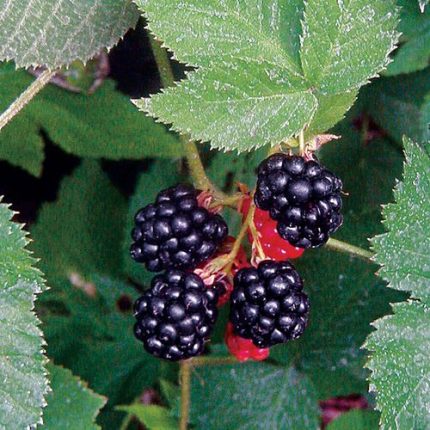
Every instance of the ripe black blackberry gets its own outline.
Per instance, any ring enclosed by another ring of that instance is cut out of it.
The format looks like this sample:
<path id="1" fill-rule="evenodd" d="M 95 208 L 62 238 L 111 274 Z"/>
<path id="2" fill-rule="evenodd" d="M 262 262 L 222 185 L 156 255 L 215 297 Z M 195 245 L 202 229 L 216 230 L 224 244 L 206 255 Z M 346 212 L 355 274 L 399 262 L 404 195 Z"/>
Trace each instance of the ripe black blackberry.
<path id="1" fill-rule="evenodd" d="M 342 183 L 338 177 L 314 160 L 305 161 L 302 157 L 283 154 L 274 154 L 261 163 L 258 170 L 258 179 L 254 201 L 258 208 L 269 211 L 271 218 L 277 221 L 277 230 L 280 236 L 293 245 L 301 248 L 318 247 L 323 245 L 328 239 L 330 234 L 337 230 L 343 222 L 343 218 L 340 212 L 342 205 L 341 193 Z"/>
<path id="2" fill-rule="evenodd" d="M 207 209 L 198 206 L 197 196 L 199 191 L 190 186 L 180 184 L 162 191 L 158 194 L 154 204 L 150 204 L 138 211 L 135 217 L 135 227 L 132 232 L 133 243 L 130 250 L 132 258 L 138 262 L 143 262 L 148 270 L 156 272 L 172 268 L 186 269 L 195 267 L 212 256 L 228 234 L 228 226 L 220 215 L 210 213 Z"/>
<path id="3" fill-rule="evenodd" d="M 217 317 L 217 306 L 218 294 L 215 288 L 208 288 L 200 277 L 193 273 L 189 273 L 179 270 L 170 270 L 162 274 L 156 275 L 151 282 L 151 288 L 144 293 L 134 304 L 134 314 L 137 320 L 134 329 L 135 336 L 142 341 L 146 350 L 154 356 L 173 361 L 186 359 L 201 354 L 204 348 L 204 343 L 209 337 Z"/>
<path id="4" fill-rule="evenodd" d="M 270 260 L 259 262 L 258 268 L 243 268 L 234 276 L 234 288 L 231 298 L 230 320 L 233 325 L 234 332 L 241 337 L 249 339 L 258 347 L 265 348 L 297 338 L 301 336 L 307 324 L 309 309 L 309 301 L 307 295 L 302 291 L 303 285 L 299 274 L 289 262 L 277 262 Z"/>

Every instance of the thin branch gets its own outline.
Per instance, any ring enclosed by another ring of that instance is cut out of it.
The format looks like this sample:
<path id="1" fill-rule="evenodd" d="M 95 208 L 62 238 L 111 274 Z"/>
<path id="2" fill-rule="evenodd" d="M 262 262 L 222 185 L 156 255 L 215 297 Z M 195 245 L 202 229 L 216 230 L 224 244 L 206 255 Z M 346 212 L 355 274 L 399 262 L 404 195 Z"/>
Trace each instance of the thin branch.
<path id="1" fill-rule="evenodd" d="M 189 419 L 190 397 L 190 388 L 191 370 L 192 362 L 187 360 L 180 363 L 180 372 L 181 394 L 180 417 L 180 421 L 179 430 L 187 430 Z"/>
<path id="2" fill-rule="evenodd" d="M 192 367 L 209 366 L 214 365 L 212 366 L 221 365 L 228 365 L 237 364 L 239 363 L 237 359 L 233 356 L 222 357 L 200 356 L 198 357 L 194 357 L 191 361 L 190 363 Z"/>
<path id="3" fill-rule="evenodd" d="M 0 117 L 0 130 L 8 124 L 29 102 L 46 86 L 54 75 L 55 75 L 56 71 L 44 70 L 33 82 L 3 113 Z"/>
<path id="4" fill-rule="evenodd" d="M 180 136 L 180 140 L 184 144 L 187 161 L 193 181 L 198 188 L 202 190 L 209 190 L 216 191 L 216 189 L 207 176 L 196 145 L 193 141 L 188 139 L 184 136 Z M 174 76 L 168 55 L 167 50 L 162 47 L 160 42 L 151 37 L 150 38 L 151 46 L 159 73 L 162 85 L 166 88 L 173 85 L 175 81 Z"/>
<path id="5" fill-rule="evenodd" d="M 367 261 L 371 260 L 373 256 L 371 252 L 355 246 L 345 242 L 330 238 L 328 242 L 326 243 L 325 247 L 329 249 L 348 254 L 355 257 L 363 259 Z"/>

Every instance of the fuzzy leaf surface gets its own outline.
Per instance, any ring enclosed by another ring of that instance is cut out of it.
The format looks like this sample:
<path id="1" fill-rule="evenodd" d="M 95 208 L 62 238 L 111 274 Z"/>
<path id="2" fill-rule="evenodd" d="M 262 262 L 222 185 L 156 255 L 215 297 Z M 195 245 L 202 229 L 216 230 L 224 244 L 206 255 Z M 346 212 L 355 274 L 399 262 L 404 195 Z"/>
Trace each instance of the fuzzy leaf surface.
<path id="1" fill-rule="evenodd" d="M 308 378 L 293 368 L 284 368 L 262 363 L 247 363 L 231 366 L 212 366 L 196 369 L 192 380 L 191 401 L 191 419 L 197 430 L 216 430 L 222 428 L 233 428 L 238 430 L 277 429 L 304 430 L 303 429 L 315 430 L 319 428 L 319 417 L 320 413 L 315 390 Z"/>
<path id="2" fill-rule="evenodd" d="M 0 403 L 0 429 L 20 429 L 29 427 L 41 422 L 42 408 L 46 403 L 45 398 L 48 388 L 43 351 L 44 340 L 39 326 L 39 322 L 33 310 L 37 295 L 46 288 L 40 271 L 34 267 L 36 261 L 26 248 L 29 241 L 21 225 L 11 221 L 13 213 L 6 204 L 0 203 L 0 324 L 0 390 L 2 399 Z"/>
<path id="3" fill-rule="evenodd" d="M 196 0 L 176 1 L 135 0 L 136 4 L 144 11 L 150 30 L 171 49 L 178 60 L 198 68 L 187 75 L 187 79 L 149 99 L 134 101 L 139 108 L 181 133 L 188 133 L 194 140 L 210 141 L 213 147 L 243 151 L 269 144 L 274 145 L 298 134 L 306 125 L 314 133 L 322 132 L 337 122 L 354 101 L 356 90 L 379 72 L 387 64 L 387 57 L 397 38 L 395 31 L 397 20 L 393 2 L 360 0 L 341 2 L 329 0 L 290 1 L 271 0 L 267 2 L 238 0 L 210 1 Z M 331 117 L 318 111 L 331 111 Z"/>
<path id="4" fill-rule="evenodd" d="M 411 292 L 412 296 L 421 300 L 430 306 L 430 255 L 428 251 L 430 247 L 430 227 L 428 221 L 430 214 L 430 156 L 426 149 L 416 144 L 409 139 L 404 140 L 406 160 L 405 164 L 403 181 L 398 183 L 394 191 L 395 202 L 386 206 L 383 211 L 384 223 L 388 233 L 375 237 L 372 242 L 376 254 L 375 261 L 381 265 L 379 275 L 388 281 L 391 288 Z"/>
<path id="5" fill-rule="evenodd" d="M 44 411 L 44 423 L 40 428 L 44 430 L 55 430 L 59 429 L 78 430 L 96 430 L 101 428 L 95 424 L 95 419 L 100 410 L 106 402 L 105 398 L 95 393 L 86 386 L 86 384 L 72 374 L 69 370 L 62 367 L 51 364 L 48 366 L 52 391 L 47 396 L 48 405 Z"/>
<path id="6" fill-rule="evenodd" d="M 92 57 L 103 48 L 110 48 L 121 38 L 130 27 L 134 27 L 139 17 L 135 7 L 130 0 L 79 0 L 75 1 L 65 0 L 0 0 L 0 60 L 14 60 L 18 67 L 25 67 L 43 65 L 53 69 L 68 64 L 77 59 L 85 61 Z"/>
<path id="7" fill-rule="evenodd" d="M 429 330 L 430 324 L 430 309 L 425 305 L 417 301 L 408 301 L 393 306 L 394 314 L 378 320 L 373 325 L 377 330 L 370 335 L 365 345 L 372 353 L 368 366 L 372 373 L 370 381 L 370 390 L 377 393 L 377 407 L 381 412 L 381 429 L 394 429 L 398 430 L 409 429 L 426 429 L 430 427 L 430 362 L 429 358 L 430 342 Z"/>

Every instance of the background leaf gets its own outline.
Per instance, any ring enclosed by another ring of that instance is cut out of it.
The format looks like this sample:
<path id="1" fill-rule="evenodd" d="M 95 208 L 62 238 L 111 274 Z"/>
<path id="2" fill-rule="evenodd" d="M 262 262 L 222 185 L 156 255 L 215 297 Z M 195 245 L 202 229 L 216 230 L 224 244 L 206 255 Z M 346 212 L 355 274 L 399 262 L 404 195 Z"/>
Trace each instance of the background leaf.
<path id="1" fill-rule="evenodd" d="M 125 412 L 136 417 L 148 430 L 178 430 L 178 425 L 177 420 L 171 416 L 168 409 L 157 405 L 145 405 L 136 403 L 131 405 L 117 407 L 117 409 Z"/>
<path id="2" fill-rule="evenodd" d="M 36 175 L 41 173 L 43 158 L 43 141 L 41 130 L 47 133 L 50 139 L 67 152 L 84 157 L 117 159 L 140 159 L 144 157 L 180 157 L 183 153 L 183 145 L 176 136 L 170 133 L 161 125 L 137 113 L 127 97 L 116 90 L 114 82 L 107 79 L 102 86 L 91 95 L 72 93 L 53 85 L 47 87 L 0 133 L 0 156 Z M 24 71 L 16 71 L 12 63 L 0 66 L 0 91 L 2 95 L 0 102 L 0 110 L 5 109 L 33 80 L 32 76 Z"/>
<path id="3" fill-rule="evenodd" d="M 355 90 L 380 71 L 387 64 L 387 56 L 395 44 L 396 11 L 391 0 L 342 2 L 310 0 L 306 2 L 306 12 L 303 16 L 303 1 L 285 2 L 274 0 L 268 2 L 227 0 L 223 2 L 195 0 L 175 1 L 134 0 L 145 13 L 151 31 L 174 51 L 177 60 L 200 68 L 187 74 L 188 79 L 148 99 L 134 102 L 140 109 L 168 124 L 176 131 L 189 134 L 194 140 L 210 141 L 213 147 L 243 151 L 287 140 L 306 126 L 314 133 L 325 131 L 339 120 L 355 99 Z M 300 20 L 303 20 L 303 33 L 300 46 L 298 37 Z M 178 24 L 172 27 L 172 19 Z"/>
<path id="4" fill-rule="evenodd" d="M 74 2 L 49 0 L 37 0 L 29 2 L 24 0 L 0 0 L 0 60 L 14 60 L 18 67 L 27 67 L 37 65 L 43 65 L 53 69 L 63 65 L 67 65 L 77 59 L 85 61 L 92 57 L 101 49 L 105 47 L 111 48 L 124 34 L 130 27 L 134 27 L 138 18 L 135 7 L 130 0 L 92 0 L 88 1 L 80 0 Z"/>
<path id="5" fill-rule="evenodd" d="M 319 409 L 314 388 L 308 378 L 293 368 L 286 369 L 268 364 L 254 363 L 229 366 L 213 366 L 195 369 L 195 376 L 192 381 L 191 406 L 191 419 L 197 429 L 205 429 L 209 430 L 222 428 L 247 429 L 282 429 L 301 430 L 305 429 L 314 430 L 319 428 Z"/>
<path id="6" fill-rule="evenodd" d="M 48 405 L 44 411 L 44 423 L 40 428 L 47 430 L 63 429 L 74 430 L 93 430 L 101 428 L 94 423 L 96 416 L 107 400 L 87 388 L 85 384 L 78 378 L 74 377 L 70 371 L 64 368 L 50 364 L 48 368 L 50 375 L 51 386 L 52 390 L 47 397 Z"/>
<path id="7" fill-rule="evenodd" d="M 2 400 L 0 404 L 0 422 L 3 427 L 9 429 L 17 429 L 29 427 L 41 422 L 42 408 L 46 403 L 45 396 L 48 390 L 48 383 L 44 366 L 45 360 L 43 353 L 43 347 L 44 343 L 38 320 L 33 311 L 36 295 L 46 289 L 41 272 L 34 267 L 36 261 L 25 248 L 29 241 L 20 224 L 11 221 L 13 213 L 6 204 L 0 204 L 0 313 L 1 317 L 0 322 L 0 390 L 2 394 Z"/>
<path id="8" fill-rule="evenodd" d="M 425 149 L 405 138 L 405 147 L 406 159 L 403 182 L 398 183 L 394 192 L 396 203 L 385 206 L 383 213 L 388 232 L 373 239 L 377 262 L 381 265 L 380 275 L 388 281 L 391 288 L 409 291 L 418 299 L 394 305 L 394 314 L 376 321 L 374 325 L 377 330 L 369 336 L 365 346 L 372 352 L 368 367 L 372 371 L 370 389 L 377 392 L 377 406 L 381 413 L 381 429 L 426 428 L 430 426 L 430 370 L 428 352 L 430 348 L 428 333 L 430 309 L 429 305 L 430 277 L 429 270 L 428 242 L 430 235 L 429 226 L 427 221 L 430 214 L 430 155 Z"/>
<path id="9" fill-rule="evenodd" d="M 378 415 L 376 412 L 367 410 L 360 410 L 356 409 L 342 414 L 328 425 L 326 430 L 378 430 Z"/>

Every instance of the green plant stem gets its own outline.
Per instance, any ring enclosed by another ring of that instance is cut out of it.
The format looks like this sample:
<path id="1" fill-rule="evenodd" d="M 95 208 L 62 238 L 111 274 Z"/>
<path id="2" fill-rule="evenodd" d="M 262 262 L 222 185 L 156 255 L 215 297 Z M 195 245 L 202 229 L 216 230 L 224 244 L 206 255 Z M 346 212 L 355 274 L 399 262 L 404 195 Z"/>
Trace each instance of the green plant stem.
<path id="1" fill-rule="evenodd" d="M 223 365 L 228 365 L 235 364 L 239 363 L 237 359 L 233 356 L 221 357 L 199 356 L 201 357 L 196 357 L 191 360 L 191 366 L 193 367 L 208 366 L 214 365 L 212 366 Z"/>
<path id="2" fill-rule="evenodd" d="M 345 242 L 330 238 L 325 246 L 329 249 L 348 254 L 355 257 L 363 259 L 368 261 L 374 256 L 371 252 L 355 246 Z"/>
<path id="3" fill-rule="evenodd" d="M 127 430 L 133 418 L 133 415 L 129 413 L 126 417 L 122 422 L 121 426 L 119 430 Z"/>
<path id="4" fill-rule="evenodd" d="M 180 421 L 179 430 L 187 430 L 189 419 L 190 398 L 191 366 L 191 360 L 187 360 L 180 363 L 180 374 L 181 394 L 180 417 Z"/>
<path id="5" fill-rule="evenodd" d="M 10 122 L 31 100 L 46 86 L 54 75 L 55 75 L 56 71 L 46 70 L 40 74 L 33 82 L 3 113 L 0 117 L 0 130 Z"/>
<path id="6" fill-rule="evenodd" d="M 206 174 L 196 145 L 194 141 L 188 139 L 184 136 L 179 136 L 183 144 L 184 144 L 187 161 L 193 181 L 198 188 L 202 190 L 211 190 L 216 191 L 214 186 L 208 178 Z M 159 73 L 162 86 L 166 88 L 173 85 L 175 81 L 174 76 L 168 55 L 167 50 L 162 47 L 160 42 L 152 37 L 150 37 L 151 48 L 156 62 Z"/>

